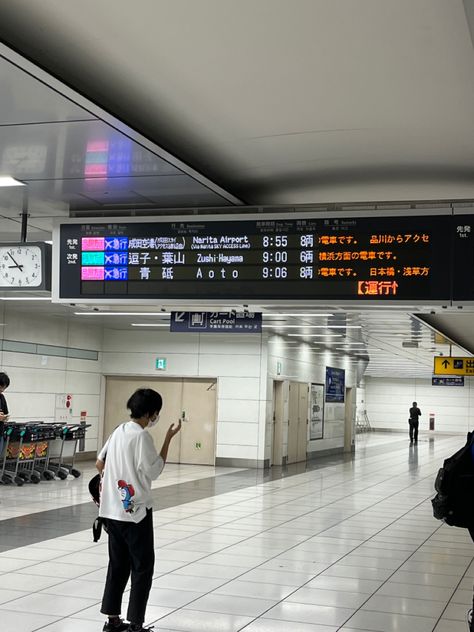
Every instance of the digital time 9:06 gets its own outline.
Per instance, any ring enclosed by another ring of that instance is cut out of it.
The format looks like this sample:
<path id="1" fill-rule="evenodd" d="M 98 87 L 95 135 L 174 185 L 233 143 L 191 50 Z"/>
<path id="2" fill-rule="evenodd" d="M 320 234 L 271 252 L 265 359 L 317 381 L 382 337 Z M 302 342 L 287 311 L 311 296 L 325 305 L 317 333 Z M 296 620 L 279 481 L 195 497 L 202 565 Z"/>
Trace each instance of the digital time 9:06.
<path id="1" fill-rule="evenodd" d="M 264 279 L 272 278 L 279 279 L 286 279 L 288 275 L 288 269 L 285 267 L 262 267 L 262 275 Z"/>

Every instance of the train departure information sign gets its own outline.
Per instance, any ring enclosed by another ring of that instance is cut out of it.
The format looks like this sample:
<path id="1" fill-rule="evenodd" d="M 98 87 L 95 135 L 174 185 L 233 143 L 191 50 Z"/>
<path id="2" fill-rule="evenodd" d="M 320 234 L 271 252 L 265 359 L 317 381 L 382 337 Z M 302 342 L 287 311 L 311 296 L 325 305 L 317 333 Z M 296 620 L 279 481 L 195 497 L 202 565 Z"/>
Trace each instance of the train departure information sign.
<path id="1" fill-rule="evenodd" d="M 263 217 L 256 220 L 161 222 L 67 223 L 60 226 L 60 250 L 59 299 L 181 299 L 216 300 L 289 299 L 381 301 L 404 300 L 417 301 L 450 300 L 450 216 L 375 217 L 274 219 Z"/>

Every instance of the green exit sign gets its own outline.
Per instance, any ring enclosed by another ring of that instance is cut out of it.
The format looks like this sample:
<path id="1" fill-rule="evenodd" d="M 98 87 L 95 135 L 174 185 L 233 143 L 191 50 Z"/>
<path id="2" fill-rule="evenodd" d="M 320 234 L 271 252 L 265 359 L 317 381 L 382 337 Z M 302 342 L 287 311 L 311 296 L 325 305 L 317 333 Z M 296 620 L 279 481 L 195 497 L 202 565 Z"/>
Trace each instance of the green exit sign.
<path id="1" fill-rule="evenodd" d="M 165 358 L 156 358 L 156 361 L 155 366 L 156 370 L 165 371 L 167 367 L 167 359 Z"/>

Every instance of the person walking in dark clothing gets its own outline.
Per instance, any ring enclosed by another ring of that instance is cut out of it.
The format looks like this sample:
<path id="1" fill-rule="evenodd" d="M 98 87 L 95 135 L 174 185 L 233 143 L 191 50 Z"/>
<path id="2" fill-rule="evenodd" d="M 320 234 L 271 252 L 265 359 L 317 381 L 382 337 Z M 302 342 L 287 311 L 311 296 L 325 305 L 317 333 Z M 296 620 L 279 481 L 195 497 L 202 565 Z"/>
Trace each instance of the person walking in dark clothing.
<path id="1" fill-rule="evenodd" d="M 418 438 L 419 418 L 422 413 L 418 407 L 417 402 L 413 402 L 412 406 L 409 410 L 409 428 L 410 444 L 416 443 L 418 442 Z"/>

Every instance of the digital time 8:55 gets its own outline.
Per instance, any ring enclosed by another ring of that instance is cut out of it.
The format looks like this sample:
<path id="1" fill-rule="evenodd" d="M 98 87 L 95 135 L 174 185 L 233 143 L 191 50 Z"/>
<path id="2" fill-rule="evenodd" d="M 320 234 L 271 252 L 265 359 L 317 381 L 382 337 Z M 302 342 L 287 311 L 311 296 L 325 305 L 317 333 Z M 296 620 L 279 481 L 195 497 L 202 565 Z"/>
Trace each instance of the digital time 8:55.
<path id="1" fill-rule="evenodd" d="M 268 236 L 266 235 L 262 237 L 262 244 L 264 248 L 270 247 L 274 246 L 278 248 L 287 247 L 288 243 L 288 236 L 283 235 Z"/>

